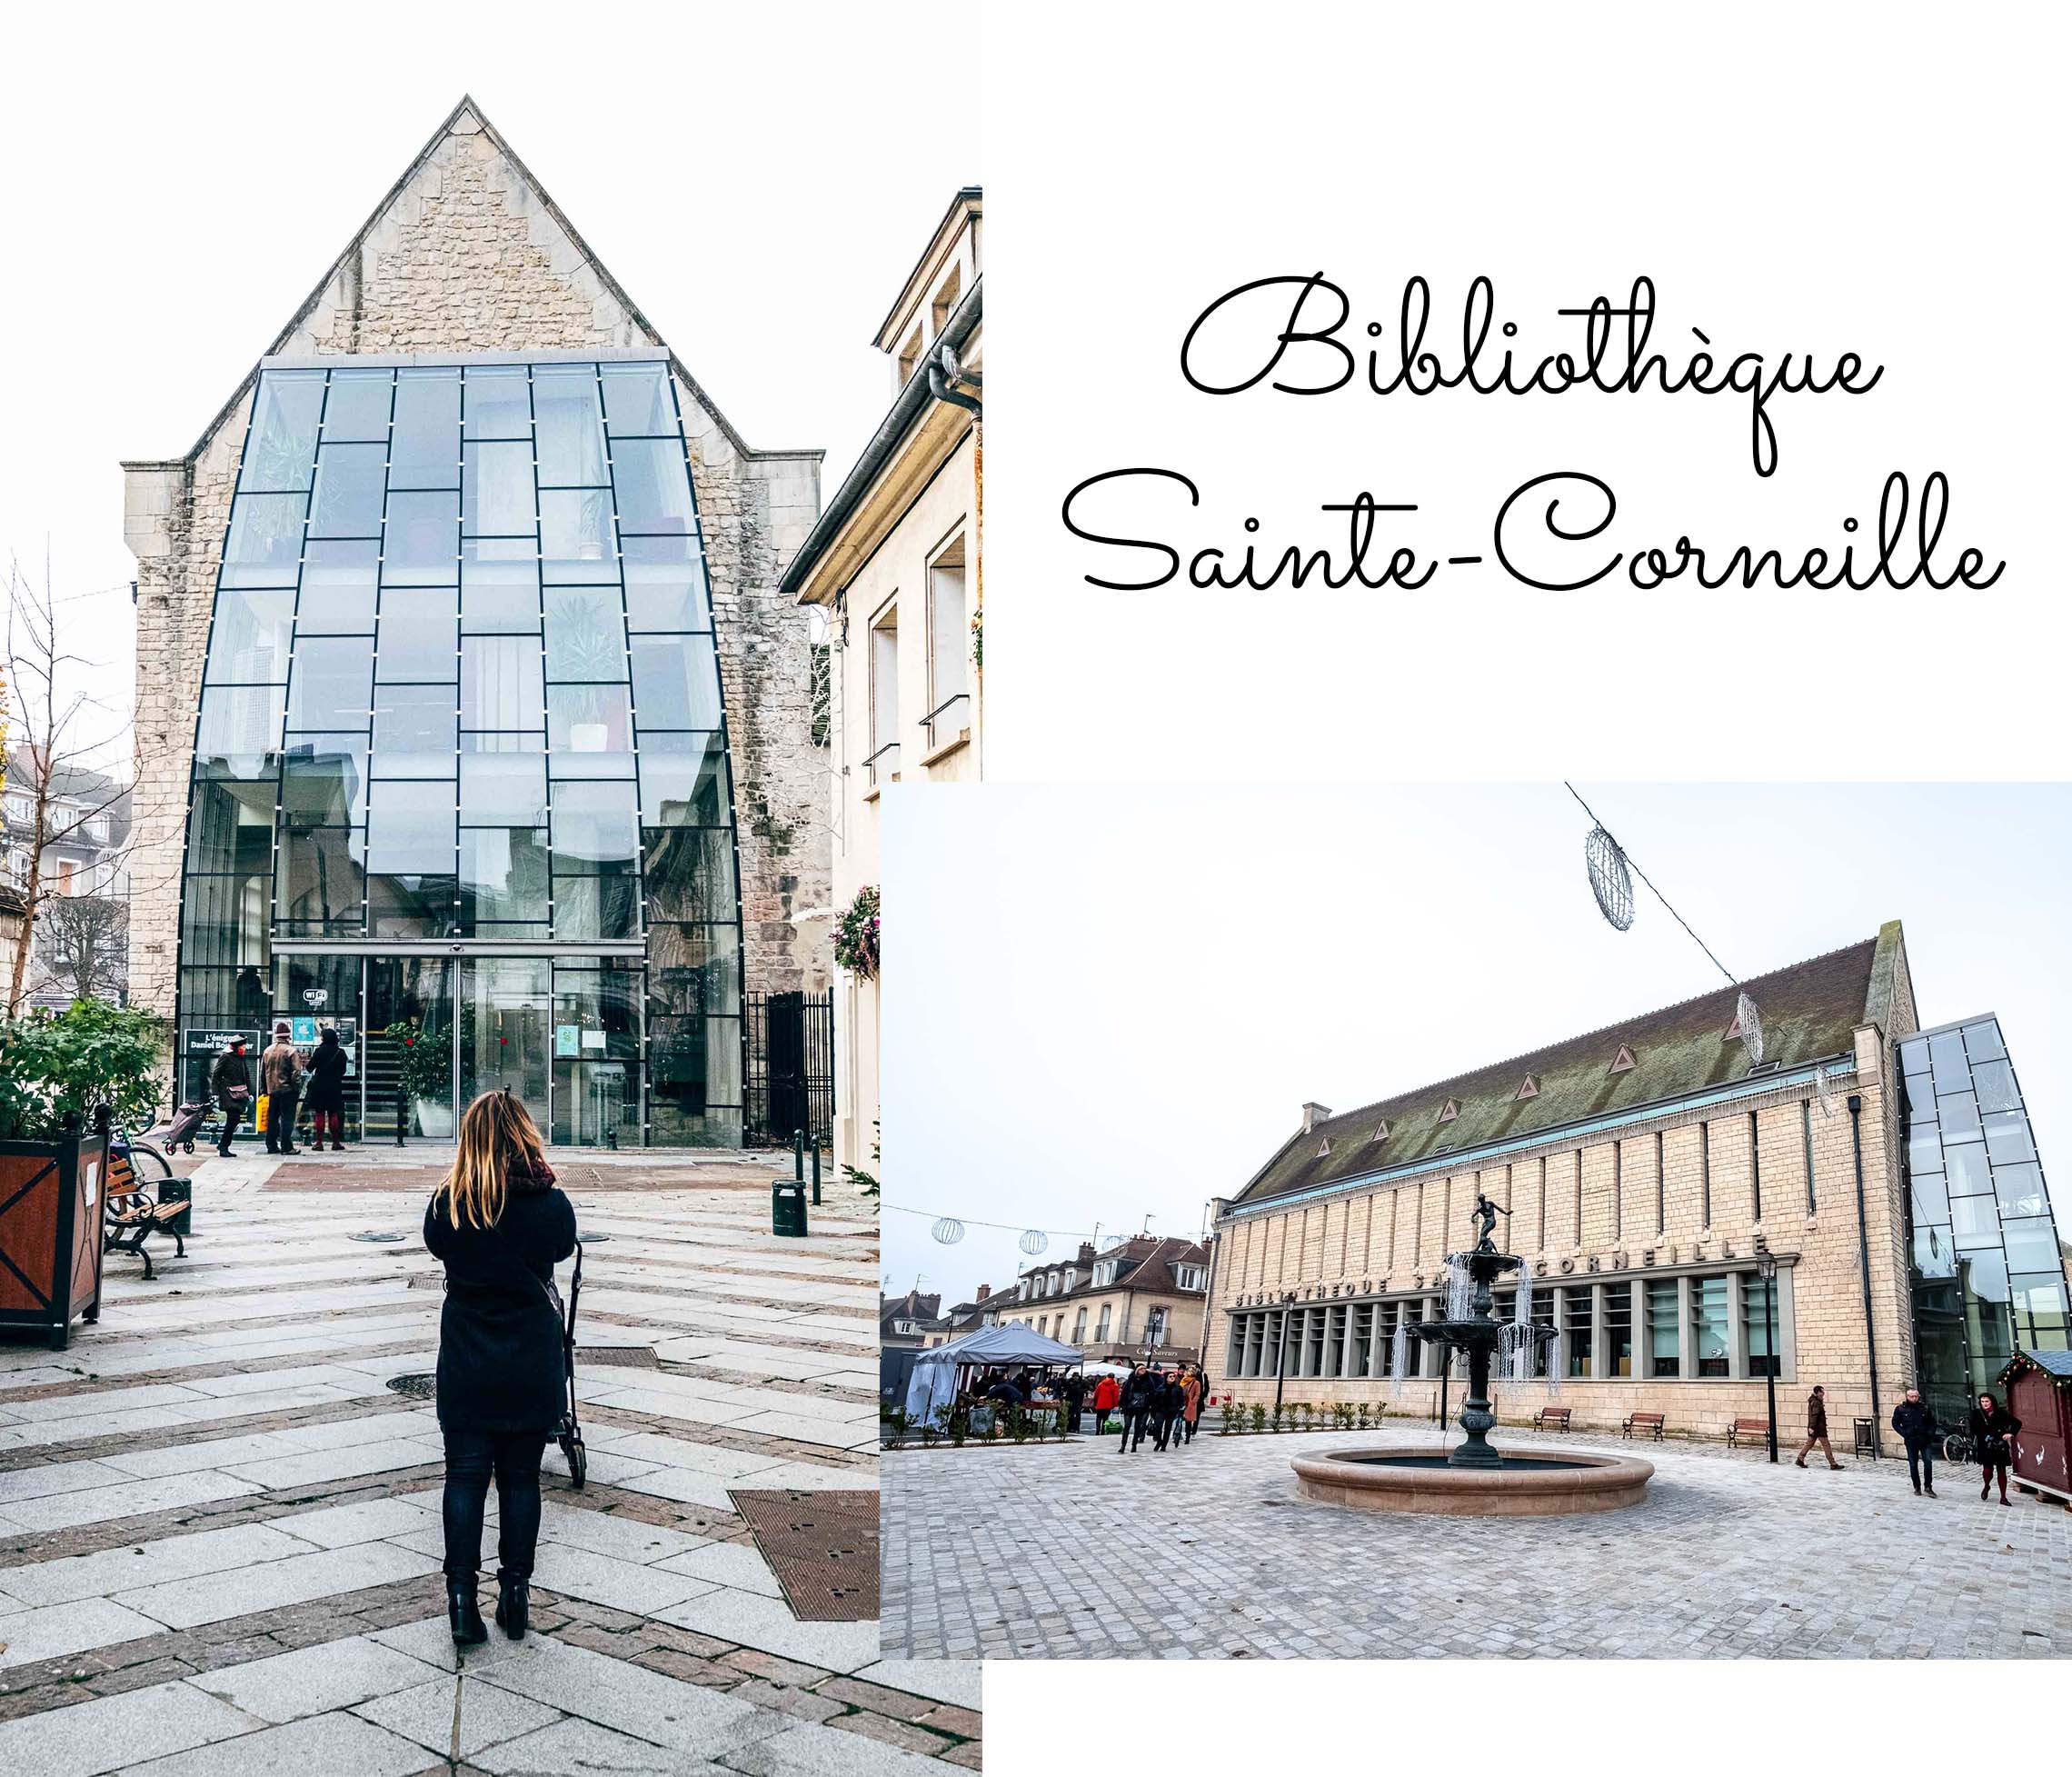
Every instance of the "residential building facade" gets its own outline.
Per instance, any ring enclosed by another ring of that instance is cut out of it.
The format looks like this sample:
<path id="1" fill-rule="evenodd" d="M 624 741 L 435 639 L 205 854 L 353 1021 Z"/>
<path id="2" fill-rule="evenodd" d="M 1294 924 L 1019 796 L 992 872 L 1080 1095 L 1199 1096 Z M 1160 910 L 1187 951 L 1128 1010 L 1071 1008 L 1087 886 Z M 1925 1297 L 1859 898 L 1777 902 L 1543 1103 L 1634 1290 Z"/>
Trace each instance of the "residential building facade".
<path id="1" fill-rule="evenodd" d="M 2012 1347 L 2066 1348 L 2066 1286 L 2043 1174 L 1997 1023 L 1989 1014 L 1921 1031 L 1901 928 L 1894 922 L 1871 941 L 1342 1115 L 1310 1104 L 1298 1131 L 1240 1192 L 1215 1204 L 1209 1360 L 1216 1384 L 1240 1400 L 1390 1401 L 1397 1412 L 1432 1413 L 1440 1391 L 1439 1347 L 1420 1345 L 1408 1329 L 1445 1313 L 1446 1256 L 1472 1244 L 1469 1216 L 1479 1193 L 1504 1210 L 1495 1239 L 1528 1262 L 1530 1317 L 1549 1333 L 1532 1378 L 1498 1381 L 1499 1416 L 1517 1423 L 1557 1396 L 1580 1426 L 1614 1430 L 1633 1411 L 1663 1413 L 1675 1433 L 1718 1435 L 1737 1418 L 1764 1416 L 1773 1377 L 1788 1433 L 1813 1383 L 1824 1384 L 1838 1436 L 1862 1417 L 1880 1431 L 1905 1388 L 1918 1382 L 1947 1416 L 1995 1373 Z M 1758 1041 L 1738 1011 L 1742 990 L 1757 1007 Z M 1499 1291 L 1499 1313 L 1517 1312 L 1509 1288 Z"/>
<path id="2" fill-rule="evenodd" d="M 447 118 L 184 457 L 125 464 L 127 537 L 138 561 L 138 657 L 157 664 L 138 684 L 133 988 L 139 1002 L 174 1019 L 176 1098 L 194 1098 L 223 1041 L 288 1018 L 301 1043 L 332 1023 L 349 1047 L 348 1135 L 447 1137 L 458 1107 L 481 1090 L 507 1086 L 557 1143 L 735 1146 L 756 1134 L 758 1055 L 747 1033 L 764 1003 L 827 990 L 826 930 L 798 916 L 827 902 L 829 864 L 806 616 L 778 581 L 817 514 L 820 453 L 749 447 L 476 105 L 466 100 Z"/>
<path id="3" fill-rule="evenodd" d="M 1098 1252 L 1091 1243 L 1081 1243 L 1074 1258 L 1041 1266 L 1022 1274 L 1015 1285 L 994 1293 L 987 1303 L 1002 1322 L 1022 1324 L 1077 1349 L 1090 1363 L 1152 1358 L 1185 1363 L 1200 1360 L 1209 1260 L 1208 1248 L 1196 1241 L 1141 1235 L 1111 1243 Z"/>
<path id="4" fill-rule="evenodd" d="M 60 1011 L 82 993 L 119 1002 L 126 996 L 131 793 L 120 778 L 81 767 L 54 762 L 46 780 L 31 751 L 16 747 L 8 753 L 4 794 L 0 793 L 0 846 L 4 846 L 6 888 L 25 896 L 38 836 L 38 806 L 41 803 L 41 868 L 36 874 L 38 911 L 25 982 L 25 1005 Z"/>
<path id="5" fill-rule="evenodd" d="M 832 744 L 832 904 L 837 915 L 878 884 L 880 799 L 892 785 L 977 780 L 982 762 L 981 538 L 982 193 L 973 186 L 956 195 L 874 339 L 889 364 L 894 399 L 884 422 L 792 560 L 782 590 L 825 613 L 829 636 L 827 724 Z M 876 976 L 845 969 L 837 985 L 838 1076 L 834 1161 L 876 1173 L 880 985 Z"/>

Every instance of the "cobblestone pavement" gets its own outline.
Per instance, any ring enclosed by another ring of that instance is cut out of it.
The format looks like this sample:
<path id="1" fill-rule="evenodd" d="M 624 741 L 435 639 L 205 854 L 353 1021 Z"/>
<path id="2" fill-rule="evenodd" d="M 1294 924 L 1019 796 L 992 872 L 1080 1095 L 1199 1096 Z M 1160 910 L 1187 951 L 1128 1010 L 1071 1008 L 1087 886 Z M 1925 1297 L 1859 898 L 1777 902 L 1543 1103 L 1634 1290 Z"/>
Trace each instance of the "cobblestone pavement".
<path id="1" fill-rule="evenodd" d="M 908 1658 L 2065 1656 L 2072 1653 L 2072 1512 L 2016 1494 L 2011 1508 L 1979 1502 L 1977 1472 L 1938 1466 L 1939 1499 L 1915 1498 L 1902 1461 L 1853 1461 L 1842 1473 L 1768 1465 L 1758 1453 L 1501 1431 L 1499 1444 L 1638 1449 L 1658 1467 L 1647 1503 L 1623 1512 L 1547 1520 L 1464 1520 L 1371 1513 L 1300 1501 L 1289 1463 L 1298 1453 L 1433 1442 L 1431 1430 L 1203 1437 L 1187 1450 L 1118 1458 L 1114 1442 L 888 1453 L 883 1463 L 883 1647 Z"/>
<path id="2" fill-rule="evenodd" d="M 390 1377 L 433 1369 L 441 1290 L 420 1241 L 425 1153 L 407 1149 L 289 1163 L 244 1156 L 194 1167 L 195 1227 L 184 1261 L 165 1242 L 148 1285 L 134 1257 L 110 1255 L 100 1324 L 76 1327 L 68 1352 L 0 1344 L 0 1770 L 51 1777 L 406 1773 L 733 1771 L 752 1777 L 823 1772 L 891 1777 L 980 1764 L 978 1669 L 882 1661 L 876 1624 L 797 1622 L 732 1502 L 728 1487 L 875 1487 L 875 1220 L 831 1196 L 805 1243 L 770 1235 L 767 1164 L 587 1154 L 569 1172 L 586 1249 L 578 1340 L 653 1353 L 638 1365 L 578 1360 L 591 1484 L 576 1493 L 551 1447 L 532 1637 L 454 1655 L 439 1579 L 441 1447 L 432 1409 L 385 1386 Z"/>

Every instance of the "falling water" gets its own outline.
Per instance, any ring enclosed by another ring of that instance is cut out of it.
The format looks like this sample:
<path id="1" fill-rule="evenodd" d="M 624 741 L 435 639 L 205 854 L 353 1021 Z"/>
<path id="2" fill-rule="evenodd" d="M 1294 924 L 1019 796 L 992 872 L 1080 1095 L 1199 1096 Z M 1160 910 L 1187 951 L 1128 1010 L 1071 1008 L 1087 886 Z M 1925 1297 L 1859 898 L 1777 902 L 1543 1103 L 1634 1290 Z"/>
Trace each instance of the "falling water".
<path id="1" fill-rule="evenodd" d="M 1447 1319 L 1457 1322 L 1467 1320 L 1470 1315 L 1474 1286 L 1468 1263 L 1469 1254 L 1455 1253 L 1448 1255 L 1447 1302 Z"/>
<path id="2" fill-rule="evenodd" d="M 1409 1342 L 1407 1305 L 1399 1313 L 1390 1341 L 1389 1394 L 1393 1399 L 1400 1399 L 1403 1395 Z"/>
<path id="3" fill-rule="evenodd" d="M 1565 1334 L 1558 1328 L 1554 1337 L 1547 1345 L 1546 1393 L 1548 1400 L 1559 1400 L 1561 1393 L 1561 1378 L 1565 1370 Z"/>

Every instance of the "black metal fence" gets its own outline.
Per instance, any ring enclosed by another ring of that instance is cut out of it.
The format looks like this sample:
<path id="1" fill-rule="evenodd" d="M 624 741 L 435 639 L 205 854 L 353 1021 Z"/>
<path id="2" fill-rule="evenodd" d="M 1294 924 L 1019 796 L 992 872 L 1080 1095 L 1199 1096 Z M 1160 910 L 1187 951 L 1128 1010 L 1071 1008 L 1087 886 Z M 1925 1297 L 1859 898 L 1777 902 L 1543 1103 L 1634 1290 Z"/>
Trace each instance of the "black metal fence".
<path id="1" fill-rule="evenodd" d="M 789 1146 L 795 1131 L 804 1129 L 813 1143 L 831 1146 L 834 1107 L 834 1005 L 832 990 L 814 995 L 802 993 L 749 993 L 744 1000 L 748 1073 L 745 1096 L 744 1141 L 751 1146 Z"/>

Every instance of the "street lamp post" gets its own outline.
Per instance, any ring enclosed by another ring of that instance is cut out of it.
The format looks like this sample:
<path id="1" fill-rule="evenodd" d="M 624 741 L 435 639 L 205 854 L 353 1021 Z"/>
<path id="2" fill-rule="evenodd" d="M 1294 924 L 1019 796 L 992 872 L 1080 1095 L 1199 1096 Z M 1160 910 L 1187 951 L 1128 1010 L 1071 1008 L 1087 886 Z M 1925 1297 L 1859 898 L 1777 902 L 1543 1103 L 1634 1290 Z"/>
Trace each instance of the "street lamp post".
<path id="1" fill-rule="evenodd" d="M 1296 1299 L 1293 1292 L 1287 1292 L 1282 1297 L 1282 1314 L 1277 1354 L 1276 1393 L 1274 1404 L 1277 1422 L 1281 1405 L 1287 1363 L 1288 1334 L 1290 1317 L 1290 1306 Z"/>
<path id="2" fill-rule="evenodd" d="M 1773 1464 L 1778 1463 L 1778 1450 L 1776 1383 L 1778 1365 L 1775 1309 L 1775 1282 L 1777 1266 L 1774 1255 L 1766 1249 L 1758 1256 L 1758 1273 L 1764 1284 L 1764 1295 L 1768 1462 Z"/>

